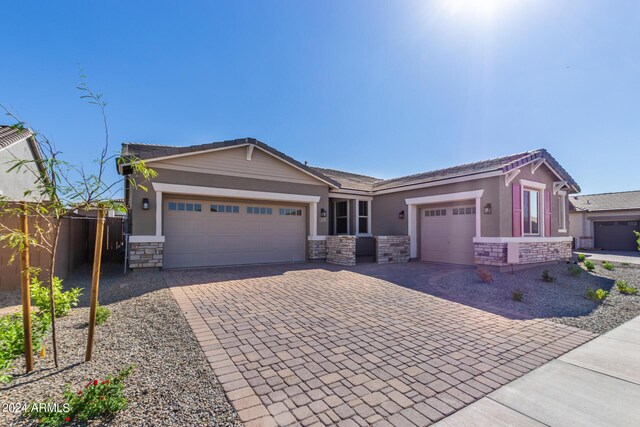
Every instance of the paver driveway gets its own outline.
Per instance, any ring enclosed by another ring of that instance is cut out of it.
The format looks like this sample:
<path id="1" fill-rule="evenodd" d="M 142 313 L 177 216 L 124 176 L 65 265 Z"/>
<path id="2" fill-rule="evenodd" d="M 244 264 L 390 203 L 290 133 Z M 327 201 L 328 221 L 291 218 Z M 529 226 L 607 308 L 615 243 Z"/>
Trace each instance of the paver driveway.
<path id="1" fill-rule="evenodd" d="M 545 320 L 514 320 L 405 288 L 388 281 L 367 275 L 367 267 L 339 268 L 322 264 L 171 271 L 165 271 L 164 275 L 212 366 L 240 417 L 248 425 L 388 425 L 401 426 L 428 425 L 448 415 L 538 366 L 591 339 L 593 334 Z M 420 269 L 422 277 L 430 271 L 428 263 L 405 268 Z"/>

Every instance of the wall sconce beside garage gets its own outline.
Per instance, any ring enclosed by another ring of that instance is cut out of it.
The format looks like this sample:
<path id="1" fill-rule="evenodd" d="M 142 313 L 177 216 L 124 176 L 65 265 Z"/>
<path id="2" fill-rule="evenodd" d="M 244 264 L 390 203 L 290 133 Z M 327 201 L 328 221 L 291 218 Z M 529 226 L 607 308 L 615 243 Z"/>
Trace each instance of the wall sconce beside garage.
<path id="1" fill-rule="evenodd" d="M 491 203 L 487 203 L 484 207 L 484 213 L 487 214 L 491 214 L 492 211 L 492 207 Z"/>
<path id="2" fill-rule="evenodd" d="M 400 220 L 404 220 L 405 216 L 405 212 L 406 211 L 402 210 L 398 213 L 398 219 Z"/>
<path id="3" fill-rule="evenodd" d="M 147 198 L 143 198 L 142 201 L 142 209 L 145 210 L 149 210 L 149 199 Z"/>

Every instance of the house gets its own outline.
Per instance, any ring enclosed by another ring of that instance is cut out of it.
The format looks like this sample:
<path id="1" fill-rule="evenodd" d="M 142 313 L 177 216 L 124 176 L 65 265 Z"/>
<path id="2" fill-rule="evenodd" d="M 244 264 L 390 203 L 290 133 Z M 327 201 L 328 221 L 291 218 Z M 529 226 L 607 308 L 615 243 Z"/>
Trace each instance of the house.
<path id="1" fill-rule="evenodd" d="M 533 264 L 557 261 L 571 257 L 567 195 L 579 192 L 579 186 L 551 155 L 543 149 L 388 180 L 346 172 L 308 166 L 255 139 L 247 138 L 186 147 L 162 146 L 131 143 L 123 144 L 119 172 L 125 176 L 133 173 L 127 158 L 142 159 L 159 174 L 147 192 L 125 186 L 125 199 L 130 208 L 129 264 L 132 268 L 147 267 L 174 268 L 323 260 L 352 266 L 358 256 L 374 253 L 378 262 L 396 262 L 410 259 L 457 264 L 494 266 L 504 268 L 512 264 Z"/>
<path id="2" fill-rule="evenodd" d="M 625 250 L 634 251 L 638 249 L 637 238 L 633 231 L 640 231 L 640 191 L 621 192 L 586 195 L 576 195 L 570 196 L 570 234 L 574 238 L 576 248 L 584 249 Z"/>
<path id="3" fill-rule="evenodd" d="M 6 126 L 0 125 L 0 196 L 16 201 L 33 201 L 36 194 L 25 196 L 25 192 L 36 190 L 36 183 L 37 175 L 27 168 L 39 167 L 32 163 L 18 171 L 15 170 L 9 171 L 18 161 L 33 161 L 41 159 L 41 154 L 33 132 L 28 129 L 21 129 L 10 126 Z"/>

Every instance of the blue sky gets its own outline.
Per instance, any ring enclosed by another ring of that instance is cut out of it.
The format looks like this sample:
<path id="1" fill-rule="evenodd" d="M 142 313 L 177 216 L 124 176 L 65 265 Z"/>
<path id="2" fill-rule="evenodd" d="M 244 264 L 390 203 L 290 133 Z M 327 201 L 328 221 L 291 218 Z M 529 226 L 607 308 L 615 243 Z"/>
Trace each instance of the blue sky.
<path id="1" fill-rule="evenodd" d="M 106 98 L 113 149 L 126 140 L 180 146 L 249 136 L 258 138 L 303 162 L 382 177 L 393 177 L 542 147 L 547 148 L 589 193 L 640 189 L 640 1 L 481 0 L 484 10 L 462 0 L 384 1 L 212 1 L 4 2 L 2 8 L 0 76 L 0 102 L 51 138 L 70 161 L 90 165 L 102 141 L 99 112 L 78 99 L 78 63 L 83 66 L 91 87 Z"/>

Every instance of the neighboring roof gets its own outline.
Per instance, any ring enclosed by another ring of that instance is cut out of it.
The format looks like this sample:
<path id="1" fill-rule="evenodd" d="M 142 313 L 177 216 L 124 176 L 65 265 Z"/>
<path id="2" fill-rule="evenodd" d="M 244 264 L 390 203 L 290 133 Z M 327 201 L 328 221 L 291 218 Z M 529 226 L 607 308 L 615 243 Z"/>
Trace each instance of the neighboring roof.
<path id="1" fill-rule="evenodd" d="M 5 148 L 17 142 L 25 139 L 34 135 L 29 129 L 25 128 L 20 129 L 12 126 L 0 125 L 0 149 Z"/>
<path id="2" fill-rule="evenodd" d="M 383 180 L 379 178 L 330 169 L 317 167 L 311 167 L 313 169 L 326 176 L 327 176 L 340 183 L 342 189 L 347 189 L 363 191 L 371 191 L 375 183 Z"/>
<path id="3" fill-rule="evenodd" d="M 537 160 L 543 160 L 564 180 L 573 188 L 575 192 L 579 192 L 580 188 L 576 182 L 545 149 L 539 149 L 432 171 L 386 180 L 359 174 L 317 167 L 310 167 L 253 138 L 239 139 L 184 147 L 127 143 L 122 146 L 122 156 L 135 156 L 143 160 L 204 151 L 242 145 L 253 144 L 260 148 L 322 180 L 342 189 L 372 192 L 384 190 L 397 189 L 413 185 L 440 181 L 454 178 L 477 175 L 488 172 L 496 172 L 505 173 Z"/>
<path id="4" fill-rule="evenodd" d="M 240 146 L 252 144 L 282 160 L 325 182 L 334 187 L 340 187 L 340 184 L 331 178 L 304 164 L 303 164 L 266 144 L 253 138 L 243 138 L 241 139 L 230 140 L 205 144 L 180 147 L 176 146 L 154 145 L 134 143 L 128 143 L 122 144 L 122 157 L 133 156 L 143 160 L 177 155 L 194 153 L 236 146 Z"/>
<path id="5" fill-rule="evenodd" d="M 588 212 L 593 211 L 618 210 L 640 209 L 640 191 L 628 191 L 626 192 L 604 193 L 599 194 L 570 196 L 570 201 L 576 211 Z"/>

